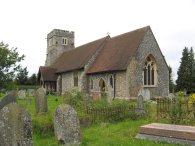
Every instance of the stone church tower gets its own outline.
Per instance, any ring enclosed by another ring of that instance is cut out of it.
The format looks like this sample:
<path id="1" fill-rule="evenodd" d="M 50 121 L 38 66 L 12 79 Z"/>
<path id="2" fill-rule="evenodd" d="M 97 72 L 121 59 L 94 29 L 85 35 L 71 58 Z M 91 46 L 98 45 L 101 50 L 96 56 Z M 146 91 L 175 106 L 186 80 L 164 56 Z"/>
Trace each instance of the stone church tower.
<path id="1" fill-rule="evenodd" d="M 62 53 L 69 50 L 74 49 L 74 32 L 72 31 L 68 31 L 56 29 L 52 30 L 47 36 L 47 52 L 46 57 L 45 66 L 51 66 Z"/>

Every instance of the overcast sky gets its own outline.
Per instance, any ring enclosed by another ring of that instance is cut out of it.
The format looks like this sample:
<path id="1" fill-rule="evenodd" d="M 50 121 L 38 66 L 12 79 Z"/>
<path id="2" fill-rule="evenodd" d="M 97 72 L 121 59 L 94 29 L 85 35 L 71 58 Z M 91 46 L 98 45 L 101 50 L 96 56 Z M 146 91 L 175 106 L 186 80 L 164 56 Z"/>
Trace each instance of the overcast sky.
<path id="1" fill-rule="evenodd" d="M 100 38 L 106 36 L 109 31 L 111 37 L 139 28 L 150 25 L 168 65 L 172 66 L 175 80 L 182 52 L 185 46 L 190 47 L 195 45 L 195 0 L 0 0 L 0 41 L 9 44 L 10 47 L 17 47 L 19 53 L 25 55 L 25 61 L 22 62 L 23 67 L 27 66 L 30 75 L 33 73 L 37 73 L 40 65 L 44 65 L 46 54 L 46 38 L 48 33 L 54 29 L 60 29 L 74 31 L 75 33 L 75 43 L 76 47 L 86 43 Z"/>

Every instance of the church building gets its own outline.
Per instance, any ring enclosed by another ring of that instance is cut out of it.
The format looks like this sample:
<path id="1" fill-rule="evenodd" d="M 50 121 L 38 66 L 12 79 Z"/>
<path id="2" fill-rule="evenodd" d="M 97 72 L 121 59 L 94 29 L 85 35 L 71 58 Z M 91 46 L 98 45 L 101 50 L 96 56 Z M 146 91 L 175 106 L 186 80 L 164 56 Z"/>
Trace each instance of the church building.
<path id="1" fill-rule="evenodd" d="M 147 100 L 153 97 L 160 96 L 167 96 L 169 92 L 169 72 L 167 64 L 151 29 L 149 26 L 141 28 L 113 37 L 107 36 L 80 46 L 75 48 L 74 41 L 74 32 L 56 29 L 50 32 L 47 36 L 47 54 L 45 64 L 45 66 L 40 66 L 38 74 L 38 81 L 47 91 L 56 92 L 62 95 L 68 90 L 72 88 L 76 88 L 79 90 L 89 94 L 92 99 L 97 99 L 106 95 L 109 98 L 114 99 L 112 98 L 126 99 L 135 98 L 141 95 Z"/>

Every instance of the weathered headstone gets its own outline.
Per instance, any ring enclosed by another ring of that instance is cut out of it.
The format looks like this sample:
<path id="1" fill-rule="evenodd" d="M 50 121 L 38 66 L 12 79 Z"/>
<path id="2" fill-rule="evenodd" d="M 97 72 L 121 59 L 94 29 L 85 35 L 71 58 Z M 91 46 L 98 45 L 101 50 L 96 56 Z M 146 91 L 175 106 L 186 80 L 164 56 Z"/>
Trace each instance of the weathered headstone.
<path id="1" fill-rule="evenodd" d="M 48 108 L 47 107 L 47 103 L 46 90 L 45 89 L 41 87 L 42 88 L 40 88 L 36 91 L 35 100 L 36 112 L 38 113 L 43 112 L 47 112 Z"/>
<path id="2" fill-rule="evenodd" d="M 61 144 L 70 145 L 79 145 L 81 142 L 81 137 L 80 126 L 79 119 L 78 119 L 76 111 L 69 105 L 65 104 L 62 104 L 57 107 L 54 114 L 54 128 L 55 136 L 57 139 Z"/>
<path id="3" fill-rule="evenodd" d="M 144 100 L 142 95 L 139 95 L 137 99 L 137 104 L 139 109 L 143 109 L 144 107 Z"/>
<path id="4" fill-rule="evenodd" d="M 33 89 L 28 89 L 28 96 L 35 96 L 35 90 Z"/>
<path id="5" fill-rule="evenodd" d="M 169 93 L 168 98 L 172 100 L 176 98 L 176 97 L 173 93 Z"/>
<path id="6" fill-rule="evenodd" d="M 12 91 L 12 92 L 5 96 L 3 98 L 0 102 L 0 110 L 5 106 L 9 104 L 10 103 L 16 103 L 17 102 L 16 98 L 16 94 L 15 91 Z"/>
<path id="7" fill-rule="evenodd" d="M 28 98 L 27 97 L 26 102 L 27 105 L 31 105 L 32 101 L 32 99 Z"/>
<path id="8" fill-rule="evenodd" d="M 32 122 L 30 116 L 26 110 L 18 105 L 17 103 L 10 103 L 2 108 L 0 111 L 0 146 L 33 146 L 32 135 Z"/>
<path id="9" fill-rule="evenodd" d="M 18 98 L 21 99 L 25 99 L 26 97 L 26 91 L 24 90 L 19 90 L 18 93 Z"/>

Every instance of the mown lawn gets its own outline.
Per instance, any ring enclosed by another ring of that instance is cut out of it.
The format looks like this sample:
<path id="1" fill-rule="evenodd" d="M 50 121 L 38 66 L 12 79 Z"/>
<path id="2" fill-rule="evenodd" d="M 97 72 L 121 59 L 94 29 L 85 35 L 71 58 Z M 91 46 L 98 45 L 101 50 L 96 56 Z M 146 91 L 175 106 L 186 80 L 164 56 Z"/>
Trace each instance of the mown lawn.
<path id="1" fill-rule="evenodd" d="M 127 120 L 115 123 L 98 123 L 91 126 L 87 128 L 82 128 L 82 142 L 81 146 L 175 146 L 179 144 L 171 144 L 163 142 L 158 142 L 146 140 L 136 139 L 135 137 L 138 132 L 140 126 L 143 125 L 153 122 L 154 121 L 150 120 L 156 118 L 150 115 L 151 117 L 146 119 L 142 119 L 134 120 L 127 119 Z M 33 127 L 33 140 L 34 146 L 58 146 L 58 144 L 56 140 L 55 139 L 53 131 L 53 113 L 56 107 L 60 104 L 64 103 L 64 101 L 62 97 L 52 96 L 48 96 L 48 113 L 42 114 L 37 114 L 35 111 L 35 102 L 34 97 L 29 97 L 27 98 L 31 99 L 31 104 L 27 104 L 25 100 L 19 100 L 18 98 L 18 103 L 25 108 L 26 108 L 31 115 L 32 119 Z M 154 108 L 149 108 L 147 104 L 147 108 L 151 110 L 151 109 L 154 110 Z M 155 111 L 151 111 L 152 114 Z"/>

